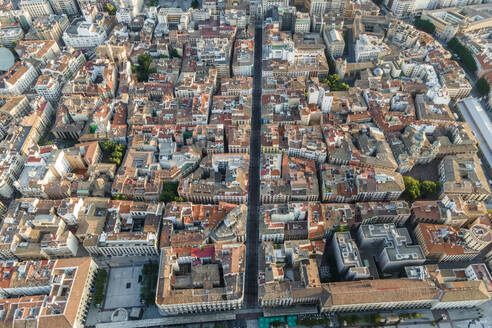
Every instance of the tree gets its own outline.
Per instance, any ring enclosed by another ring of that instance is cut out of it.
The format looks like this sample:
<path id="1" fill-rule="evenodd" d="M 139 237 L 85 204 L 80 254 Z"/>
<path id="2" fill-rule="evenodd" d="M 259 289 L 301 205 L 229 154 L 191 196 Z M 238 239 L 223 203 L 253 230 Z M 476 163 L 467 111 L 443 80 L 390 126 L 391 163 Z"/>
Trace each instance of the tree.
<path id="1" fill-rule="evenodd" d="M 448 43 L 448 47 L 453 51 L 457 53 L 460 58 L 460 59 L 463 64 L 470 72 L 474 74 L 477 70 L 477 66 L 473 55 L 469 49 L 462 45 L 456 37 L 453 37 Z"/>
<path id="2" fill-rule="evenodd" d="M 105 287 L 107 279 L 107 271 L 104 269 L 102 269 L 98 271 L 96 278 L 95 285 L 94 300 L 94 304 L 97 306 L 101 304 L 103 302 L 104 298 Z"/>
<path id="3" fill-rule="evenodd" d="M 321 82 L 325 84 L 328 84 L 330 91 L 345 91 L 349 90 L 349 86 L 345 83 L 340 80 L 340 76 L 337 74 L 330 74 L 332 75 L 327 75 L 329 76 L 321 81 Z"/>
<path id="4" fill-rule="evenodd" d="M 144 54 L 138 56 L 137 60 L 138 64 L 139 65 L 132 65 L 132 72 L 136 74 L 139 82 L 144 82 L 148 81 L 149 75 L 149 74 L 153 72 L 153 71 L 150 67 L 150 66 L 152 62 L 152 58 L 148 53 L 144 53 Z"/>
<path id="5" fill-rule="evenodd" d="M 340 225 L 333 231 L 338 232 L 346 232 L 350 230 L 346 227 L 348 226 L 344 226 Z"/>
<path id="6" fill-rule="evenodd" d="M 420 182 L 417 180 L 413 178 L 408 176 L 404 176 L 403 178 L 405 186 L 405 190 L 402 195 L 405 200 L 409 201 L 413 201 L 419 199 L 421 196 L 420 186 Z"/>
<path id="7" fill-rule="evenodd" d="M 382 318 L 381 317 L 380 315 L 376 313 L 371 313 L 373 314 L 369 314 L 366 319 L 369 323 L 376 324 L 380 322 Z"/>
<path id="8" fill-rule="evenodd" d="M 194 10 L 195 9 L 199 7 L 199 2 L 197 0 L 193 0 L 191 4 L 191 6 Z"/>
<path id="9" fill-rule="evenodd" d="M 108 140 L 102 142 L 101 147 L 104 153 L 108 154 L 109 152 L 111 155 L 108 160 L 111 163 L 115 163 L 116 165 L 120 165 L 126 151 L 126 146 L 123 144 Z"/>
<path id="10" fill-rule="evenodd" d="M 482 77 L 476 82 L 476 86 L 477 90 L 481 96 L 485 96 L 489 94 L 490 90 L 490 85 L 486 79 Z"/>
<path id="11" fill-rule="evenodd" d="M 421 19 L 419 18 L 415 18 L 414 24 L 417 29 L 421 30 L 430 34 L 433 34 L 435 31 L 435 26 L 430 21 Z"/>
<path id="12" fill-rule="evenodd" d="M 174 201 L 183 201 L 183 198 L 179 196 L 178 192 L 179 182 L 175 181 L 168 181 L 163 184 L 163 189 L 160 195 L 159 200 L 166 203 Z"/>
<path id="13" fill-rule="evenodd" d="M 173 48 L 170 53 L 170 55 L 172 58 L 175 57 L 180 58 L 180 57 L 176 49 Z"/>
<path id="14" fill-rule="evenodd" d="M 358 324 L 360 320 L 360 319 L 357 315 L 353 314 L 354 315 L 350 315 L 349 318 L 350 322 L 352 322 L 354 324 Z"/>
<path id="15" fill-rule="evenodd" d="M 436 194 L 438 190 L 438 187 L 436 182 L 432 181 L 424 181 L 420 184 L 420 188 L 422 196 L 425 197 L 431 196 Z"/>
<path id="16" fill-rule="evenodd" d="M 144 301 L 146 305 L 151 305 L 155 304 L 155 292 L 158 275 L 158 270 L 159 268 L 157 264 L 153 262 L 149 262 L 143 266 L 142 271 L 142 280 L 140 292 L 140 298 Z"/>
<path id="17" fill-rule="evenodd" d="M 104 6 L 104 10 L 109 14 L 113 16 L 116 14 L 116 7 L 113 5 L 108 3 Z"/>

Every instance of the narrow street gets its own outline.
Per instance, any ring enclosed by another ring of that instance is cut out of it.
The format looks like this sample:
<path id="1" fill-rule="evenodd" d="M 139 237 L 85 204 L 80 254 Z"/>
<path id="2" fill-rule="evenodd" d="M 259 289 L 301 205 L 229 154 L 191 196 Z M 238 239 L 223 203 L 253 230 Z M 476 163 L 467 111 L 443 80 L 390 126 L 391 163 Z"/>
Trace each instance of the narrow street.
<path id="1" fill-rule="evenodd" d="M 248 216 L 247 229 L 246 252 L 245 289 L 245 307 L 250 308 L 254 308 L 258 306 L 258 249 L 259 233 L 258 229 L 259 221 L 260 193 L 260 157 L 261 113 L 262 55 L 262 27 L 255 29 L 254 64 L 253 88 L 250 145 L 250 160 L 249 173 L 248 196 Z"/>

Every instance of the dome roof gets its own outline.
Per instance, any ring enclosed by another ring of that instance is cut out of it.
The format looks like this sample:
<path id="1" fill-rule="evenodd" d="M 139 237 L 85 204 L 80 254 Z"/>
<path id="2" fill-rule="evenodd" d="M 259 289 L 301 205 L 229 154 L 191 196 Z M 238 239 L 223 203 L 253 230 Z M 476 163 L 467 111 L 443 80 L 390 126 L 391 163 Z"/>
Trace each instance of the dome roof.
<path id="1" fill-rule="evenodd" d="M 0 71 L 7 71 L 13 66 L 15 62 L 15 58 L 13 54 L 12 54 L 10 50 L 4 47 L 0 47 Z"/>
<path id="2" fill-rule="evenodd" d="M 377 69 L 374 69 L 373 73 L 375 74 L 373 75 L 379 76 L 383 75 L 383 70 L 380 68 L 376 68 Z"/>

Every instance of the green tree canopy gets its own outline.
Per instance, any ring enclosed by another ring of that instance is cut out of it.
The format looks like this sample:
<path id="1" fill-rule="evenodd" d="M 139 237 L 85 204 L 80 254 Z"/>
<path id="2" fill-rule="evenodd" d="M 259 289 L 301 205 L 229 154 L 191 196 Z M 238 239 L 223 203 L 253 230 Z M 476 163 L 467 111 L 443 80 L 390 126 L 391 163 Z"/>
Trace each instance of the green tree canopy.
<path id="1" fill-rule="evenodd" d="M 405 200 L 410 201 L 414 201 L 423 198 L 435 198 L 438 196 L 441 186 L 439 181 L 431 181 L 427 180 L 422 182 L 413 178 L 408 176 L 404 176 L 405 190 L 402 196 Z"/>
<path id="2" fill-rule="evenodd" d="M 179 182 L 177 181 L 168 181 L 163 184 L 163 189 L 160 195 L 159 200 L 166 203 L 174 201 L 183 201 L 183 198 L 179 196 L 178 192 Z"/>
<path id="3" fill-rule="evenodd" d="M 117 10 L 115 6 L 112 4 L 108 3 L 104 6 L 104 10 L 108 13 L 113 16 L 115 15 Z"/>
<path id="4" fill-rule="evenodd" d="M 349 86 L 345 83 L 340 80 L 340 76 L 337 74 L 331 74 L 326 78 L 321 81 L 323 83 L 328 85 L 330 89 L 330 91 L 345 91 L 349 90 Z"/>
<path id="5" fill-rule="evenodd" d="M 470 72 L 474 74 L 476 72 L 477 68 L 476 61 L 475 63 L 474 57 L 470 50 L 460 43 L 459 40 L 455 37 L 453 37 L 448 43 L 448 47 L 456 53 L 457 53 L 460 58 L 460 59 L 463 64 Z"/>
<path id="6" fill-rule="evenodd" d="M 415 18 L 414 24 L 417 29 L 421 30 L 430 34 L 433 34 L 435 31 L 435 26 L 430 21 L 421 19 L 419 18 Z"/>
<path id="7" fill-rule="evenodd" d="M 132 65 L 132 69 L 133 73 L 137 75 L 137 78 L 139 82 L 144 82 L 148 81 L 149 75 L 151 73 L 155 72 L 154 70 L 150 68 L 153 59 L 152 58 L 148 53 L 144 53 L 144 54 L 138 56 L 137 61 L 138 65 Z"/>
<path id="8" fill-rule="evenodd" d="M 95 282 L 94 303 L 95 305 L 99 305 L 104 301 L 104 297 L 105 287 L 107 279 L 107 271 L 104 269 L 100 269 L 97 274 Z"/>
<path id="9" fill-rule="evenodd" d="M 171 58 L 172 57 L 175 57 L 180 58 L 180 55 L 179 55 L 177 50 L 173 48 L 170 53 Z"/>
<path id="10" fill-rule="evenodd" d="M 413 201 L 418 199 L 421 197 L 420 186 L 420 182 L 412 177 L 404 176 L 405 191 L 403 193 L 403 198 L 408 201 Z"/>
<path id="11" fill-rule="evenodd" d="M 481 96 L 485 96 L 489 94 L 490 90 L 490 85 L 488 81 L 484 78 L 482 77 L 476 82 L 476 86 L 477 90 Z"/>

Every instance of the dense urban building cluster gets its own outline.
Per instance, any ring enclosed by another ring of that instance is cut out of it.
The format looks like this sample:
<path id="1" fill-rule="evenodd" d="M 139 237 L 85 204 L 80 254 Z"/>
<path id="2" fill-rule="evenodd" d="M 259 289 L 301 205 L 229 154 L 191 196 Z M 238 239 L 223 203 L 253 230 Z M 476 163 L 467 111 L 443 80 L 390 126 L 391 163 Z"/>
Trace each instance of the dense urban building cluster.
<path id="1" fill-rule="evenodd" d="M 492 232 L 491 219 L 492 127 L 489 110 L 492 105 L 492 5 L 481 1 L 387 0 L 192 0 L 0 0 L 0 323 L 6 327 L 147 327 L 240 319 L 239 313 L 255 318 L 314 314 L 340 326 L 346 313 L 423 309 L 439 312 L 460 308 L 475 308 L 488 302 L 492 295 Z"/>

